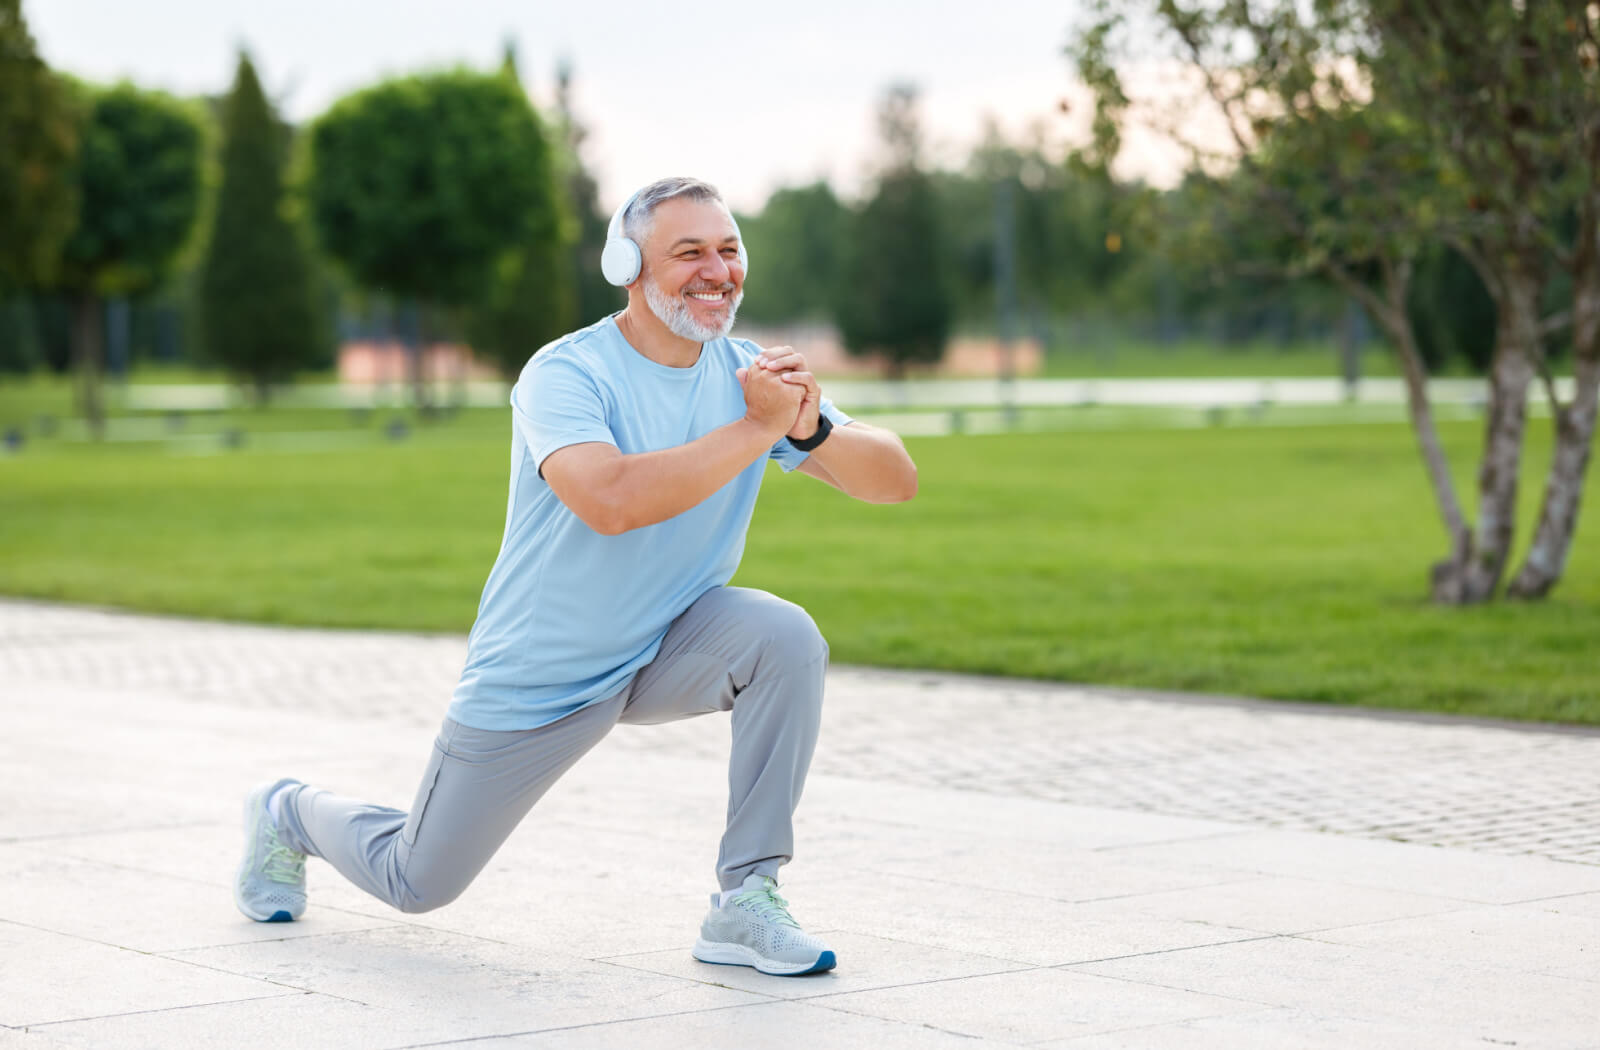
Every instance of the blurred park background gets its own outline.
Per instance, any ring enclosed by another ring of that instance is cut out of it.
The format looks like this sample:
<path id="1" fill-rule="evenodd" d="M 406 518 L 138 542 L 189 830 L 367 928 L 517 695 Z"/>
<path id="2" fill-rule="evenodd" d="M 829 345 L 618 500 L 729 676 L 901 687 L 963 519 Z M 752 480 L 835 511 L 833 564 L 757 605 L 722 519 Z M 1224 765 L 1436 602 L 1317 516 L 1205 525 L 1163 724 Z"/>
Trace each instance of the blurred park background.
<path id="1" fill-rule="evenodd" d="M 884 48 L 868 94 L 849 102 L 807 85 L 773 86 L 760 53 L 723 55 L 670 26 L 643 44 L 658 98 L 584 85 L 585 57 L 509 31 L 487 44 L 492 61 L 422 61 L 373 75 L 296 115 L 243 41 L 207 43 L 234 71 L 199 91 L 149 72 L 54 64 L 79 34 L 116 52 L 113 6 L 81 2 L 46 35 L 29 29 L 37 4 L 0 0 L 0 594 L 281 623 L 465 632 L 504 524 L 508 381 L 543 343 L 623 305 L 597 266 L 609 213 L 634 184 L 677 170 L 727 184 L 753 263 L 735 335 L 802 348 L 842 408 L 903 433 L 921 470 L 921 495 L 903 508 L 864 508 L 805 480 L 767 485 L 737 582 L 778 590 L 814 612 L 839 661 L 1600 724 L 1600 524 L 1581 512 L 1600 379 L 1600 8 L 1584 3 L 1432 5 L 1402 0 L 1064 4 L 1049 16 L 1048 76 L 1021 109 L 977 113 L 959 134 L 929 120 L 926 89 Z M 811 92 L 840 126 L 872 129 L 856 153 L 755 176 L 741 155 L 774 146 L 790 95 Z M 773 66 L 812 61 L 827 80 L 828 33 L 807 25 L 761 37 Z M 609 148 L 619 172 L 600 167 L 594 143 L 642 118 L 660 124 L 662 167 Z M 716 117 L 720 92 L 769 97 L 759 132 Z M 313 24 L 276 41 L 272 69 L 301 68 L 317 50 Z"/>

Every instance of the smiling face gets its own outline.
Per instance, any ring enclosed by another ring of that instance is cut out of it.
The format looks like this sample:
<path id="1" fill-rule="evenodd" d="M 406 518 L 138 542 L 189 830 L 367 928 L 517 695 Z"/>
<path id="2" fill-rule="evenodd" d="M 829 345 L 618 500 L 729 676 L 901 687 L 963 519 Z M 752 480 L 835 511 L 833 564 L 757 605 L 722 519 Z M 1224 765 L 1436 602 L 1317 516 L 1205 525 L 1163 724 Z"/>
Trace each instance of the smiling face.
<path id="1" fill-rule="evenodd" d="M 641 279 L 645 298 L 652 313 L 675 335 L 698 343 L 725 336 L 731 329 L 743 294 L 744 268 L 738 257 L 739 235 L 730 215 L 720 203 L 679 197 L 662 202 L 654 211 L 653 219 L 642 247 L 643 263 Z"/>

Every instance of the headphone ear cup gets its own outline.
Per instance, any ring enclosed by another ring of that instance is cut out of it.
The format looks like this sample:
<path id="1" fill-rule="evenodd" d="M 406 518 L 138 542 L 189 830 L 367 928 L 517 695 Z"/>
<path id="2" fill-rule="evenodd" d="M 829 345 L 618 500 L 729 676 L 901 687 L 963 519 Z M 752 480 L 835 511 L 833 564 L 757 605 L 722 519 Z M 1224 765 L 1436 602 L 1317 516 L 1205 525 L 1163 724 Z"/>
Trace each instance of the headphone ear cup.
<path id="1" fill-rule="evenodd" d="M 738 249 L 738 258 L 746 277 L 748 276 L 749 263 L 747 251 L 741 236 Z"/>
<path id="2" fill-rule="evenodd" d="M 601 267 L 603 275 L 610 285 L 624 287 L 632 283 L 638 276 L 641 268 L 642 258 L 639 248 L 631 239 L 623 237 L 615 237 L 607 240 L 602 252 Z"/>

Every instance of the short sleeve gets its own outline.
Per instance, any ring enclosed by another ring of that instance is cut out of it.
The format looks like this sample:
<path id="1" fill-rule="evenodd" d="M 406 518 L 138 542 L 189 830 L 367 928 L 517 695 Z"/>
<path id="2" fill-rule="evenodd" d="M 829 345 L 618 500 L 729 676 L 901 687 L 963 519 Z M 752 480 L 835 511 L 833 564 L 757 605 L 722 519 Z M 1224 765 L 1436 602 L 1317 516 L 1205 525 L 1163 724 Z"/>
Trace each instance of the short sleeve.
<path id="1" fill-rule="evenodd" d="M 787 438 L 782 438 L 769 450 L 769 457 L 777 462 L 781 469 L 786 473 L 794 470 L 803 463 L 810 453 L 795 449 Z M 851 418 L 835 406 L 825 394 L 819 407 L 821 414 L 827 416 L 835 428 L 842 427 L 852 422 Z"/>
<path id="2" fill-rule="evenodd" d="M 514 425 L 525 441 L 537 470 L 551 453 L 569 445 L 590 442 L 602 442 L 615 446 L 617 441 L 606 421 L 604 404 L 593 378 L 575 362 L 562 357 L 536 358 L 514 385 L 511 395 Z"/>

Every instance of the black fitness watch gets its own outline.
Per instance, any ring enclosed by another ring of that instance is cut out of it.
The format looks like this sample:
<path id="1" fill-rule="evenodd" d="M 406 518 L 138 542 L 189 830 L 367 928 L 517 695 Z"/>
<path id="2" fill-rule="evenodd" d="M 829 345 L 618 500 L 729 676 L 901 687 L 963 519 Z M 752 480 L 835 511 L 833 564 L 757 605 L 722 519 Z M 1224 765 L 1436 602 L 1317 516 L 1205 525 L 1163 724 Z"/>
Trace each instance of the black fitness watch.
<path id="1" fill-rule="evenodd" d="M 819 414 L 819 420 L 817 428 L 811 437 L 804 439 L 796 439 L 791 436 L 787 439 L 793 448 L 799 451 L 809 452 L 821 445 L 831 432 L 832 428 L 831 420 L 825 415 Z"/>

